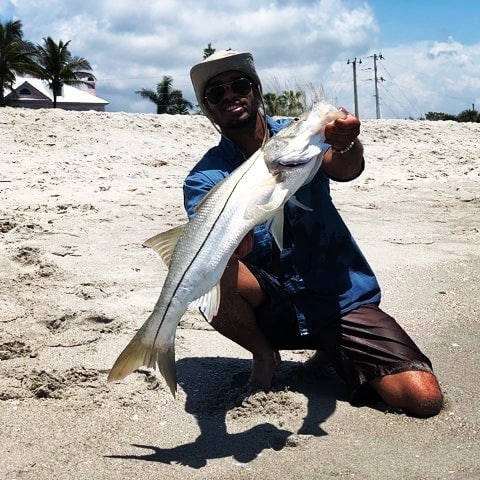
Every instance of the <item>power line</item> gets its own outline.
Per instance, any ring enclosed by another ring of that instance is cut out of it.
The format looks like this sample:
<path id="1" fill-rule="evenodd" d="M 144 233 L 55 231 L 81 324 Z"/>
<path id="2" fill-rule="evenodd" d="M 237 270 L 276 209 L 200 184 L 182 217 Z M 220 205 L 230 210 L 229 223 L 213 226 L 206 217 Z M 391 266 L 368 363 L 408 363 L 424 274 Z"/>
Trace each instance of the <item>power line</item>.
<path id="1" fill-rule="evenodd" d="M 395 86 L 401 94 L 402 96 L 416 113 L 421 115 L 420 109 L 418 108 L 418 104 L 416 105 L 412 102 L 410 98 L 406 95 L 400 85 L 393 81 L 393 78 L 389 71 L 386 67 L 385 64 L 382 64 L 382 68 L 383 68 L 390 79 L 391 81 L 391 85 Z M 403 108 L 408 112 L 408 108 L 407 108 L 402 105 Z M 400 104 L 398 100 L 396 101 Z"/>

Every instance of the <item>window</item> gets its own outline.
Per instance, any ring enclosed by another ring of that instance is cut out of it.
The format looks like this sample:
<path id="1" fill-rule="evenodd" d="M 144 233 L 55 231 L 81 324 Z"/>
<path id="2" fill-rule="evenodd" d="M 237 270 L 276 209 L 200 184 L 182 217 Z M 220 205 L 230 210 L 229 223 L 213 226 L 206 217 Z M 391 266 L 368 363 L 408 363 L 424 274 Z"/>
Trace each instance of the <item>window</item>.
<path id="1" fill-rule="evenodd" d="M 22 96 L 28 96 L 32 94 L 30 90 L 27 88 L 23 88 L 19 91 L 19 95 Z"/>

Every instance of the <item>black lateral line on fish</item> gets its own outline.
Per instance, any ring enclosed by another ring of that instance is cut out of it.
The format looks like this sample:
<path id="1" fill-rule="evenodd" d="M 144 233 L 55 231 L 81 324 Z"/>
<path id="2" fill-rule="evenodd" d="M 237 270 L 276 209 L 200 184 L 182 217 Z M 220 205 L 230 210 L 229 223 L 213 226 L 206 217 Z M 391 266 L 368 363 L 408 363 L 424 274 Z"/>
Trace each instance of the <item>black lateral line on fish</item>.
<path id="1" fill-rule="evenodd" d="M 155 344 L 158 336 L 166 314 L 170 307 L 171 302 L 184 278 L 192 264 L 193 264 L 199 253 L 203 248 L 210 234 L 215 227 L 219 220 L 227 205 L 229 200 L 233 194 L 236 190 L 241 180 L 249 171 L 253 166 L 255 162 L 253 162 L 249 167 L 237 181 L 235 185 L 232 189 L 230 193 L 227 197 L 223 207 L 221 211 L 219 212 L 208 233 L 205 237 L 201 245 L 198 249 L 196 255 L 192 259 L 188 267 L 185 271 L 182 276 L 179 280 L 173 292 L 162 317 L 162 320 L 159 326 L 155 335 L 153 344 Z"/>

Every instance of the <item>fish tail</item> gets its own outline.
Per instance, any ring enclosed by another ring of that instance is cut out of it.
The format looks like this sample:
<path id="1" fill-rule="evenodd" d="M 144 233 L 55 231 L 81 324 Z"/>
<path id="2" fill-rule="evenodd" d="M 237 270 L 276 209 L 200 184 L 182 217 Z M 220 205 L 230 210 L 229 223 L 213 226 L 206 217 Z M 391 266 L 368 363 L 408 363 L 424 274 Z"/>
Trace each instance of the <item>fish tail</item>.
<path id="1" fill-rule="evenodd" d="M 162 375 L 165 379 L 174 397 L 177 389 L 177 382 L 175 360 L 174 344 L 156 346 L 147 340 L 144 335 L 141 328 L 121 353 L 115 362 L 108 376 L 108 381 L 116 381 L 124 378 L 137 369 L 143 366 L 150 368 L 158 367 Z"/>
<path id="2" fill-rule="evenodd" d="M 156 358 L 156 362 L 160 371 L 166 382 L 174 398 L 176 393 L 177 387 L 177 380 L 175 359 L 174 342 L 164 350 L 157 352 Z"/>

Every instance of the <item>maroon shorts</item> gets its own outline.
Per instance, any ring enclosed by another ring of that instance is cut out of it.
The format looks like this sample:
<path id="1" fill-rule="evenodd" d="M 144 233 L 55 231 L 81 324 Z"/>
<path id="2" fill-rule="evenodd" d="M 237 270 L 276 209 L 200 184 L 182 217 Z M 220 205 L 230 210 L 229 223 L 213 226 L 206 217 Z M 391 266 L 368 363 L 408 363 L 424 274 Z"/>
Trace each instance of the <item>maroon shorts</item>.
<path id="1" fill-rule="evenodd" d="M 279 285 L 269 282 L 268 275 L 263 275 L 254 268 L 252 272 L 269 298 L 256 312 L 257 321 L 261 329 L 274 348 L 279 350 L 304 349 L 322 350 L 327 354 L 336 371 L 346 382 L 350 392 L 351 403 L 356 404 L 362 403 L 373 394 L 367 382 L 382 376 L 408 371 L 422 371 L 433 372 L 431 363 L 395 319 L 384 312 L 375 304 L 364 305 L 340 317 L 330 323 L 318 333 L 300 336 L 295 308 L 289 297 Z"/>

